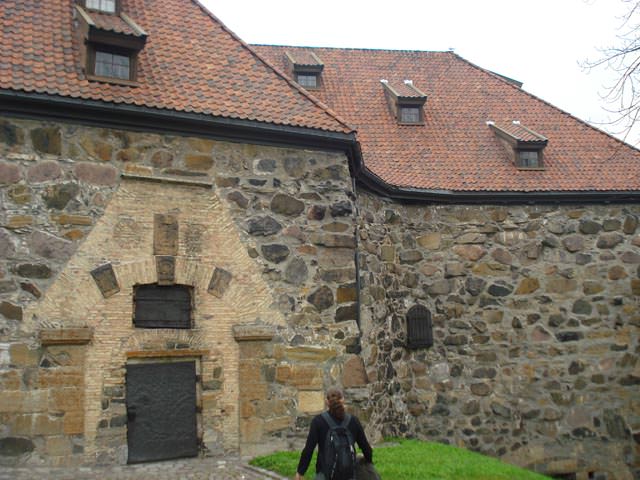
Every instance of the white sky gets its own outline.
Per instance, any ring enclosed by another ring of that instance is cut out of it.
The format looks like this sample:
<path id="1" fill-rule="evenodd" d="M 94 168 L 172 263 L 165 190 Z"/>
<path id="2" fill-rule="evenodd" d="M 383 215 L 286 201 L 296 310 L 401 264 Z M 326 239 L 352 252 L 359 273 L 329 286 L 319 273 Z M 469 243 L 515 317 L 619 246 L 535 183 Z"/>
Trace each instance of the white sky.
<path id="1" fill-rule="evenodd" d="M 523 82 L 523 88 L 562 109 L 607 131 L 616 128 L 598 124 L 611 118 L 604 108 L 614 108 L 601 99 L 607 85 L 611 85 L 615 78 L 613 72 L 603 69 L 586 73 L 578 64 L 584 60 L 600 58 L 598 49 L 616 44 L 616 35 L 620 34 L 621 18 L 628 6 L 620 0 L 385 0 L 322 0 L 318 1 L 288 0 L 200 0 L 228 27 L 248 43 L 287 45 L 425 50 L 453 50 L 466 59 L 482 67 Z M 631 134 L 626 141 L 640 145 L 637 136 Z"/>

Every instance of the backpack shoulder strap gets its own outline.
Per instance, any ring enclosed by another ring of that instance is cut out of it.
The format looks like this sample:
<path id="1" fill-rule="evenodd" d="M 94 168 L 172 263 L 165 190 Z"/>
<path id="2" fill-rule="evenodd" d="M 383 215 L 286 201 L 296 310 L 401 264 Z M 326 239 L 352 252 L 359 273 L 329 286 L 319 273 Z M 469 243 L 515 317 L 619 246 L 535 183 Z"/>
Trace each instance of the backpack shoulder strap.
<path id="1" fill-rule="evenodd" d="M 350 421 L 351 420 L 351 416 L 349 414 L 345 414 L 345 416 L 340 426 L 346 428 L 347 428 Z"/>
<path id="2" fill-rule="evenodd" d="M 335 421 L 327 411 L 324 411 L 321 416 L 328 424 L 330 428 L 330 429 L 334 429 L 338 427 L 338 425 Z"/>

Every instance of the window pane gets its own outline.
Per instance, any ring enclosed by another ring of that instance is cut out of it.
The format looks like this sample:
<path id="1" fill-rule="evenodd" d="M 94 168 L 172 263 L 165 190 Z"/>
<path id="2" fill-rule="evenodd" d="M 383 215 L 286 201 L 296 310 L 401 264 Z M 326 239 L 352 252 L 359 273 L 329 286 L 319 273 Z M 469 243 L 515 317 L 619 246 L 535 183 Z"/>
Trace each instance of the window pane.
<path id="1" fill-rule="evenodd" d="M 297 76 L 297 80 L 300 85 L 304 87 L 309 87 L 313 88 L 317 87 L 317 77 L 316 75 L 312 75 L 298 74 Z"/>
<path id="2" fill-rule="evenodd" d="M 101 51 L 96 51 L 95 75 L 100 76 L 130 80 L 130 59 L 128 56 L 115 54 Z"/>
<path id="3" fill-rule="evenodd" d="M 111 13 L 115 13 L 115 0 L 86 0 L 86 7 L 92 9 L 106 12 Z"/>
<path id="4" fill-rule="evenodd" d="M 520 166 L 528 168 L 535 168 L 539 167 L 539 160 L 537 151 L 520 151 L 519 154 Z"/>
<path id="5" fill-rule="evenodd" d="M 114 13 L 115 11 L 115 0 L 102 0 L 102 7 L 101 9 L 106 12 Z"/>
<path id="6" fill-rule="evenodd" d="M 401 123 L 420 123 L 420 109 L 415 107 L 401 107 L 400 111 L 401 115 L 401 120 L 400 118 Z"/>

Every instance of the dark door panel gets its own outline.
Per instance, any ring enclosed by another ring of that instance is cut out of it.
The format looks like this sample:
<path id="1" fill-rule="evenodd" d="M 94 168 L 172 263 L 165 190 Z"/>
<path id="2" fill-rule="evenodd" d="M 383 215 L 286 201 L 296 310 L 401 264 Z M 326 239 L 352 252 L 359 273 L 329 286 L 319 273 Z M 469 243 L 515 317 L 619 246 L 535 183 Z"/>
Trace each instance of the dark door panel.
<path id="1" fill-rule="evenodd" d="M 194 456 L 198 454 L 196 416 L 196 379 L 195 362 L 179 362 L 174 363 L 134 364 L 127 365 L 127 375 L 126 382 L 128 426 L 128 463 L 136 463 Z"/>

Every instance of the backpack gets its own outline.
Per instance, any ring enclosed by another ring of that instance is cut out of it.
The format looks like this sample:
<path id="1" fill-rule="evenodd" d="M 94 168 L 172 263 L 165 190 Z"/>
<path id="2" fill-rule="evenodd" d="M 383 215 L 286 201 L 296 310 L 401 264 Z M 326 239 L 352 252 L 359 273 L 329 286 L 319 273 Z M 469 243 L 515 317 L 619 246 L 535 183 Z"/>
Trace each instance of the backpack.
<path id="1" fill-rule="evenodd" d="M 337 424 L 327 411 L 321 415 L 329 425 L 329 429 L 325 440 L 321 468 L 327 480 L 352 480 L 356 478 L 356 459 L 353 435 L 347 427 L 351 418 L 347 413 L 341 424 Z"/>

